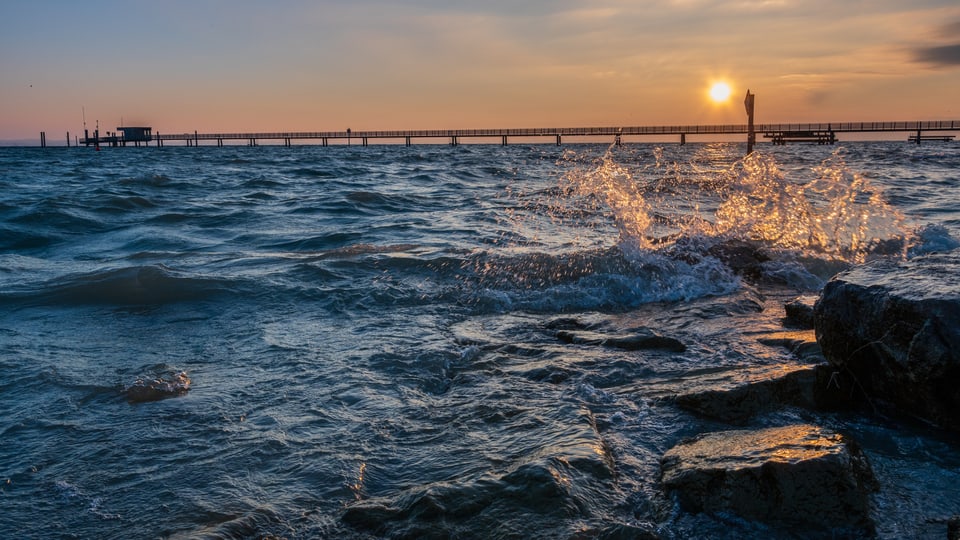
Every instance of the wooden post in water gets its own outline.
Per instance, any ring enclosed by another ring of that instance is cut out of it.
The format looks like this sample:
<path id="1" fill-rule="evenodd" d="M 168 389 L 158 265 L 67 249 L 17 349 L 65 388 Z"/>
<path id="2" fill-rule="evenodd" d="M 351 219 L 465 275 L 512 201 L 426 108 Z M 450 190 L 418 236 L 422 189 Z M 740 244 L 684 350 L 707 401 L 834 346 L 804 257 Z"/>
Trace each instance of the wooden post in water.
<path id="1" fill-rule="evenodd" d="M 41 148 L 45 148 L 46 146 L 46 141 L 45 132 L 41 132 L 40 135 Z"/>
<path id="2" fill-rule="evenodd" d="M 66 144 L 69 149 L 70 146 L 70 135 L 69 130 L 66 134 Z"/>
<path id="3" fill-rule="evenodd" d="M 747 155 L 751 154 L 756 140 L 754 122 L 754 115 L 755 95 L 751 93 L 748 88 L 744 102 L 748 119 L 747 150 Z"/>

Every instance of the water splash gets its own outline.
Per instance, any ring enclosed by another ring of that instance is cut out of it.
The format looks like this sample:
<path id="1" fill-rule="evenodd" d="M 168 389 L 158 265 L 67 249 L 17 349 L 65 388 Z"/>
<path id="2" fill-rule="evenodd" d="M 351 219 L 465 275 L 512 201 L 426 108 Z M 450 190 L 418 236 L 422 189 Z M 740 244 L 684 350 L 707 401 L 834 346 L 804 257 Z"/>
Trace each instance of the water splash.
<path id="1" fill-rule="evenodd" d="M 882 190 L 860 174 L 850 170 L 843 158 L 841 148 L 812 170 L 816 178 L 806 183 L 788 178 L 781 170 L 773 157 L 759 152 L 752 153 L 731 169 L 723 201 L 716 213 L 714 235 L 761 242 L 773 248 L 799 251 L 804 254 L 833 257 L 854 263 L 862 263 L 872 255 L 906 256 L 908 230 L 903 215 L 885 201 Z"/>
<path id="2" fill-rule="evenodd" d="M 651 243 L 646 236 L 652 224 L 651 210 L 646 200 L 641 186 L 624 166 L 616 162 L 612 146 L 596 163 L 595 167 L 580 174 L 568 174 L 564 178 L 569 184 L 573 194 L 590 199 L 597 205 L 602 204 L 609 208 L 609 214 L 613 219 L 619 234 L 620 244 L 627 243 L 637 248 L 651 248 Z M 661 163 L 661 157 L 657 155 L 657 165 Z"/>
<path id="3" fill-rule="evenodd" d="M 657 301 L 688 301 L 699 297 L 729 294 L 741 287 L 740 278 L 776 282 L 806 290 L 815 290 L 839 270 L 874 257 L 904 258 L 913 244 L 902 214 L 886 202 L 882 190 L 846 164 L 841 149 L 813 168 L 784 171 L 773 156 L 758 151 L 743 159 L 735 155 L 733 146 L 706 146 L 698 154 L 679 163 L 670 159 L 675 155 L 657 147 L 651 157 L 634 149 L 611 146 L 598 156 L 568 150 L 556 165 L 560 170 L 556 186 L 516 195 L 516 203 L 508 213 L 512 234 L 498 249 L 476 253 L 463 263 L 465 290 L 473 291 L 472 303 L 534 310 L 619 309 Z M 706 167 L 696 160 L 706 157 Z"/>
<path id="4" fill-rule="evenodd" d="M 653 152 L 654 163 L 631 170 L 617 161 L 617 154 L 612 147 L 587 170 L 575 169 L 563 176 L 569 192 L 603 207 L 618 231 L 620 246 L 628 251 L 660 249 L 678 238 L 698 238 L 714 243 L 734 240 L 751 242 L 769 250 L 789 251 L 804 255 L 861 263 L 875 255 L 904 257 L 907 253 L 909 232 L 903 215 L 885 201 L 883 191 L 862 175 L 851 170 L 843 159 L 843 150 L 838 150 L 812 170 L 812 179 L 804 179 L 802 174 L 785 174 L 773 156 L 757 151 L 716 175 L 703 171 L 685 171 L 675 163 L 667 163 L 660 148 Z M 713 190 L 704 201 L 692 200 L 704 189 Z M 668 235 L 661 234 L 665 227 L 672 232 Z"/>

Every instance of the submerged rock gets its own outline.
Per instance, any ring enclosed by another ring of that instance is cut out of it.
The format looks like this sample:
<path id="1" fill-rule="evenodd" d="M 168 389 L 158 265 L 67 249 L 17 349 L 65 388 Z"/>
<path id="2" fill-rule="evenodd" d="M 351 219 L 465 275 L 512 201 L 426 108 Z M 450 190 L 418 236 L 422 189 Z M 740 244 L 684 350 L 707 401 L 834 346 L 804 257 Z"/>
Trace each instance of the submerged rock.
<path id="1" fill-rule="evenodd" d="M 191 382 L 185 371 L 180 371 L 166 378 L 160 377 L 149 379 L 138 378 L 133 384 L 123 391 L 130 403 L 138 403 L 154 401 L 180 396 L 188 392 Z"/>
<path id="2" fill-rule="evenodd" d="M 751 431 L 732 431 L 712 433 L 681 443 L 666 453 L 661 460 L 663 486 L 675 494 L 683 508 L 695 512 L 733 512 L 744 518 L 782 525 L 819 530 L 850 530 L 870 533 L 873 527 L 869 514 L 868 498 L 875 485 L 868 463 L 857 447 L 840 435 L 812 425 L 797 425 Z"/>
<path id="3" fill-rule="evenodd" d="M 673 352 L 685 352 L 686 346 L 677 339 L 661 335 L 646 327 L 617 328 L 602 320 L 598 321 L 583 320 L 579 318 L 560 317 L 549 321 L 545 326 L 558 339 L 564 343 L 581 345 L 592 345 L 631 351 L 642 350 L 663 350 Z"/>
<path id="4" fill-rule="evenodd" d="M 786 315 L 785 324 L 791 327 L 806 329 L 814 329 L 814 322 L 813 310 L 817 297 L 813 296 L 801 296 L 784 305 Z"/>
<path id="5" fill-rule="evenodd" d="M 839 274 L 825 286 L 815 306 L 814 315 L 817 339 L 828 361 L 869 398 L 891 403 L 900 410 L 930 421 L 948 429 L 960 431 L 960 251 L 926 256 L 903 262 L 879 261 Z"/>
<path id="6" fill-rule="evenodd" d="M 402 538 L 570 538 L 575 536 L 571 521 L 579 527 L 593 519 L 597 510 L 611 503 L 617 479 L 617 470 L 609 449 L 597 430 L 593 416 L 587 410 L 578 408 L 569 416 L 570 424 L 542 449 L 519 457 L 513 462 L 497 464 L 486 471 L 408 487 L 400 491 L 358 500 L 345 506 L 339 520 L 351 528 L 379 537 Z M 596 526 L 597 538 L 623 538 L 635 529 L 607 528 L 616 524 L 605 522 L 588 524 Z"/>
<path id="7" fill-rule="evenodd" d="M 738 274 L 755 281 L 759 280 L 763 274 L 762 264 L 770 260 L 769 256 L 763 252 L 759 246 L 743 241 L 729 241 L 713 246 L 708 250 L 709 254 L 720 260 Z"/>
<path id="8" fill-rule="evenodd" d="M 557 338 L 566 343 L 574 344 L 595 345 L 625 350 L 663 350 L 673 352 L 683 352 L 687 349 L 684 344 L 677 339 L 659 335 L 649 329 L 639 329 L 631 332 L 621 333 L 604 333 L 592 331 L 577 331 L 561 330 L 556 333 Z"/>

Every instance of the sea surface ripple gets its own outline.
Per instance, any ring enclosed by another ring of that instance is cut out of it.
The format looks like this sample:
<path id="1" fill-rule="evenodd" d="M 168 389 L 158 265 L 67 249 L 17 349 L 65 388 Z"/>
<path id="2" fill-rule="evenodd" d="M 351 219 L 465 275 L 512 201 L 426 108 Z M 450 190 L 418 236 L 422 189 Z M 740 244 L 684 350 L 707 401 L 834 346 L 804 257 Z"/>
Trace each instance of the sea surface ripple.
<path id="1" fill-rule="evenodd" d="M 793 362 L 790 351 L 759 344 L 755 335 L 779 328 L 783 301 L 815 292 L 837 271 L 877 257 L 906 257 L 960 246 L 960 153 L 955 145 L 889 143 L 768 147 L 743 160 L 739 144 L 523 145 L 308 147 L 0 148 L 0 529 L 17 538 L 374 538 L 621 538 L 651 530 L 665 538 L 794 538 L 791 533 L 733 517 L 684 514 L 658 485 L 660 455 L 683 438 L 722 426 L 658 401 L 656 389 L 689 372 Z M 933 537 L 945 518 L 959 513 L 960 447 L 938 435 L 883 422 L 787 410 L 757 420 L 770 426 L 794 417 L 858 432 L 885 488 L 876 501 L 880 537 Z M 636 351 L 559 341 L 557 328 L 571 327 L 612 334 L 648 329 L 683 342 L 685 349 Z M 170 399 L 136 403 L 124 392 L 132 383 L 183 372 L 190 377 L 190 390 Z M 771 257 L 748 275 L 722 255 L 746 243 Z"/>

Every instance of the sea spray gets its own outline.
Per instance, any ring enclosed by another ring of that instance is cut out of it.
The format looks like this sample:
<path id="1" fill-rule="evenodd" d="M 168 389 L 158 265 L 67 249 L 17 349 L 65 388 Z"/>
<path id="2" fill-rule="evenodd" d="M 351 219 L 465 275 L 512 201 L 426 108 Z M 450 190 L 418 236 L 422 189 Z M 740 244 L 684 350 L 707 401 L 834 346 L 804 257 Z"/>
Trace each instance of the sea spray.
<path id="1" fill-rule="evenodd" d="M 755 151 L 729 170 L 723 201 L 716 213 L 715 235 L 760 242 L 772 248 L 841 259 L 853 263 L 862 263 L 873 254 L 899 256 L 905 256 L 907 231 L 902 214 L 885 201 L 882 190 L 848 167 L 842 157 L 842 150 L 838 150 L 812 170 L 816 177 L 808 182 L 786 177 L 773 156 Z"/>
<path id="2" fill-rule="evenodd" d="M 536 310 L 621 309 L 658 301 L 687 301 L 698 297 L 728 294 L 740 288 L 738 273 L 757 279 L 763 276 L 805 290 L 816 290 L 837 271 L 872 257 L 905 257 L 909 233 L 901 213 L 885 202 L 882 190 L 847 165 L 840 149 L 809 170 L 785 172 L 773 155 L 757 151 L 742 159 L 731 159 L 727 168 L 682 167 L 665 156 L 662 148 L 654 148 L 652 154 L 639 154 L 611 145 L 598 156 L 567 150 L 558 162 L 557 186 L 532 193 L 510 193 L 518 202 L 509 214 L 512 241 L 501 251 L 478 253 L 464 264 L 471 268 L 472 298 L 484 297 L 482 303 Z M 757 261 L 733 261 L 730 256 L 745 249 L 758 254 Z M 709 149 L 714 162 L 723 162 Z"/>

